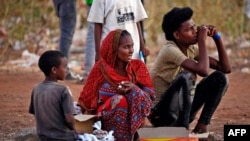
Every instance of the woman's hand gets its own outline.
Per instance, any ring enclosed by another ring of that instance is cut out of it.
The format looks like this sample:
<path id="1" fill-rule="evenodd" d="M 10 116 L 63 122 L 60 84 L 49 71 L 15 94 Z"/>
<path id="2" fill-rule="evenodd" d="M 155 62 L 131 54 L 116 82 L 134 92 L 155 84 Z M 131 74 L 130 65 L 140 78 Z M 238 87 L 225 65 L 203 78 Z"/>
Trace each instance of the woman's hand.
<path id="1" fill-rule="evenodd" d="M 134 88 L 138 88 L 138 86 L 133 83 L 129 81 L 121 81 L 118 86 L 117 89 L 118 91 L 124 94 L 128 93 L 129 92 Z"/>

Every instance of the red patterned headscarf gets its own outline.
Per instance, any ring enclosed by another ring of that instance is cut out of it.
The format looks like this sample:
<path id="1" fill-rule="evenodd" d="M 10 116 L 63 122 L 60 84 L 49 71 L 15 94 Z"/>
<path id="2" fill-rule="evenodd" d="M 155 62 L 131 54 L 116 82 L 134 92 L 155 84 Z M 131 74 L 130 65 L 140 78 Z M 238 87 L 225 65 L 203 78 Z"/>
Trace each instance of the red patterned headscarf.
<path id="1" fill-rule="evenodd" d="M 115 87 L 117 87 L 120 82 L 124 80 L 124 76 L 121 76 L 116 73 L 114 69 L 119 45 L 119 41 L 123 30 L 119 29 L 110 32 L 103 41 L 100 50 L 101 57 L 102 59 L 100 61 L 96 62 L 92 69 L 80 94 L 80 96 L 78 100 L 78 104 L 83 108 L 87 110 L 94 110 L 97 108 L 98 94 L 98 90 L 101 85 L 106 81 L 108 82 Z M 153 89 L 153 87 L 151 79 L 148 70 L 146 66 L 141 60 L 133 59 L 127 64 L 126 70 L 128 75 L 125 79 L 133 82 L 142 86 L 147 87 L 151 89 Z"/>

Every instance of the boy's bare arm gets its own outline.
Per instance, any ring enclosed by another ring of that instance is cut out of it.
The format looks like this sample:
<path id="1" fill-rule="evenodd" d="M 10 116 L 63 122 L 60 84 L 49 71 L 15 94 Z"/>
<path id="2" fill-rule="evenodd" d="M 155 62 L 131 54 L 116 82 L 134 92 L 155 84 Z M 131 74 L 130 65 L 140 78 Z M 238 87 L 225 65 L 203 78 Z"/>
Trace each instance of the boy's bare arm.
<path id="1" fill-rule="evenodd" d="M 65 114 L 66 121 L 69 128 L 73 130 L 75 130 L 75 122 L 74 115 L 70 114 Z"/>

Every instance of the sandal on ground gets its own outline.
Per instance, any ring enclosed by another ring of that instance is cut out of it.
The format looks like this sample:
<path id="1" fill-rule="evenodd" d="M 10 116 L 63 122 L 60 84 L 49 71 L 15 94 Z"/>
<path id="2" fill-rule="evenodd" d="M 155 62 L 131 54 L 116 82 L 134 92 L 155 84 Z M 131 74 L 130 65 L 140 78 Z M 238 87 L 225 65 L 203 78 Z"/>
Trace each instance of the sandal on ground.
<path id="1" fill-rule="evenodd" d="M 195 127 L 192 132 L 193 133 L 197 134 L 198 133 L 204 133 L 208 132 L 207 128 L 207 124 L 202 123 L 198 123 Z"/>

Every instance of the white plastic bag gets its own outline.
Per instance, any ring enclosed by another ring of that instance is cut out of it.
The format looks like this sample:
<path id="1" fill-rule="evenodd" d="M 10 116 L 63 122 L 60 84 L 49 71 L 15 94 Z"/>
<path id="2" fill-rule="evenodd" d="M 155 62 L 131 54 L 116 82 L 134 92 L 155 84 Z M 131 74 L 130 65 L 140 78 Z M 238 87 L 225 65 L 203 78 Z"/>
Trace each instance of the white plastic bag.
<path id="1" fill-rule="evenodd" d="M 86 133 L 78 135 L 79 139 L 82 141 L 115 141 L 115 139 L 113 135 L 113 131 L 112 130 L 110 131 L 109 132 L 101 129 L 101 121 L 96 121 L 98 122 L 95 122 L 93 126 L 96 129 L 93 132 L 93 134 L 90 134 Z"/>

